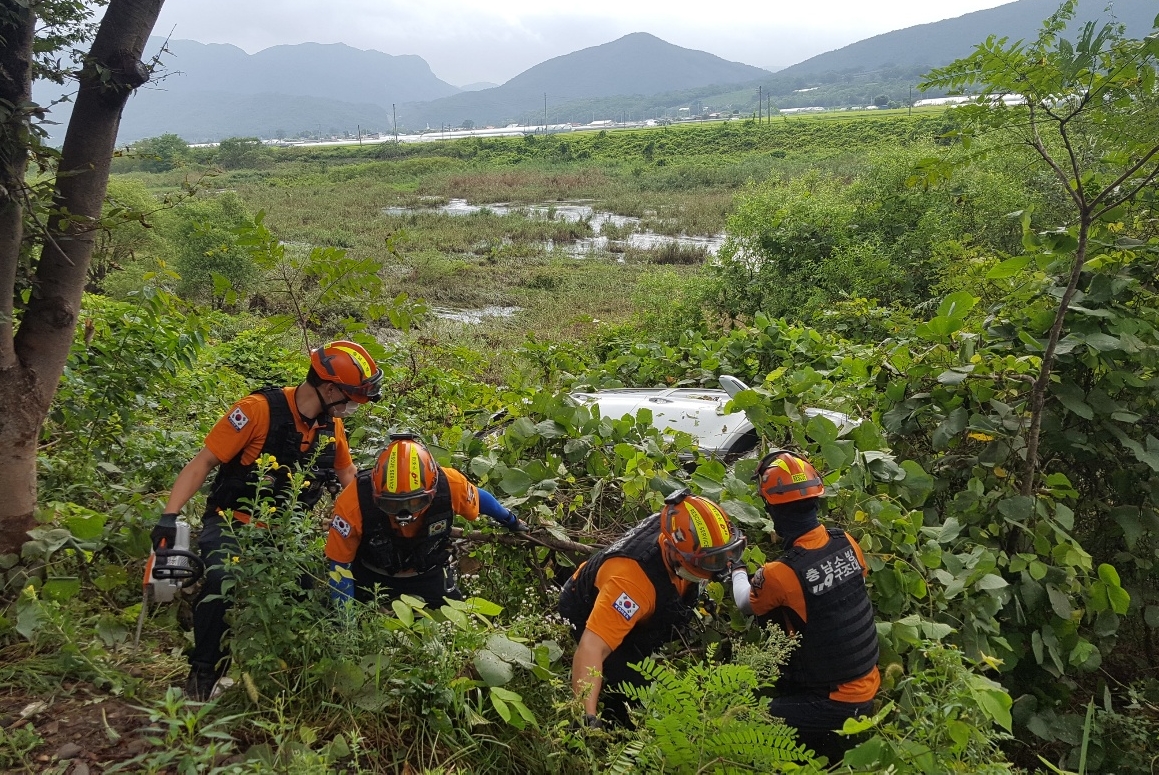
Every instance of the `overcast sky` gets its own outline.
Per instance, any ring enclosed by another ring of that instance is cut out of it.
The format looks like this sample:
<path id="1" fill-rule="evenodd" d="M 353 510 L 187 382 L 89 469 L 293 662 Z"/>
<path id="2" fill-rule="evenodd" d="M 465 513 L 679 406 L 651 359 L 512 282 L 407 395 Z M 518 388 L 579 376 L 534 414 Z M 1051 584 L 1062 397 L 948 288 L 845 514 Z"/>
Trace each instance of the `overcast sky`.
<path id="1" fill-rule="evenodd" d="M 632 32 L 648 32 L 679 46 L 707 51 L 724 58 L 760 67 L 785 66 L 873 35 L 1005 4 L 1008 0 L 751 0 L 584 0 L 562 3 L 557 0 L 497 0 L 487 3 L 467 0 L 167 0 L 155 30 L 157 34 L 209 43 L 231 43 L 251 53 L 274 45 L 307 42 L 342 43 L 392 54 L 415 54 L 425 58 L 438 78 L 457 86 L 480 81 L 500 83 L 549 58 L 610 41 Z"/>

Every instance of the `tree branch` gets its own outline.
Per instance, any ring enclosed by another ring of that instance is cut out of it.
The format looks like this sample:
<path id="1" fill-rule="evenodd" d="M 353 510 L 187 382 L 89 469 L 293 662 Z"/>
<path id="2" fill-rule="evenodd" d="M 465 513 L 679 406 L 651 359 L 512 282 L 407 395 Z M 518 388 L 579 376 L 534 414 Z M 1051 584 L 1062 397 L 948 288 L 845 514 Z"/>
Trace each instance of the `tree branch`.
<path id="1" fill-rule="evenodd" d="M 20 106 L 29 104 L 31 99 L 32 65 L 35 25 L 35 18 L 31 10 L 18 4 L 5 12 L 4 23 L 0 25 L 0 38 L 5 42 L 0 51 L 0 105 L 12 107 L 0 123 L 0 371 L 18 366 L 13 342 L 14 322 L 14 292 L 23 238 L 23 208 L 21 199 L 25 186 L 28 158 L 27 145 L 31 138 L 31 114 Z"/>
<path id="2" fill-rule="evenodd" d="M 15 355 L 36 373 L 39 384 L 37 402 L 46 408 L 60 379 L 71 343 L 94 244 L 93 224 L 99 222 L 121 113 L 130 93 L 148 79 L 148 71 L 139 60 L 164 0 L 111 0 L 79 78 L 80 86 L 58 165 L 53 211 L 42 253 L 34 277 L 33 295 L 14 340 Z"/>

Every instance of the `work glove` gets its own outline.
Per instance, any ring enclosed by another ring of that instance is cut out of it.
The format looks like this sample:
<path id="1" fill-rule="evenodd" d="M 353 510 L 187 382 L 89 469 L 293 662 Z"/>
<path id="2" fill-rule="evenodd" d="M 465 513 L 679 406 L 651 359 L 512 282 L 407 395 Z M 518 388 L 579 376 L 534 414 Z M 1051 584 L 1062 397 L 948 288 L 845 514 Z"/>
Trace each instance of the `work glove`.
<path id="1" fill-rule="evenodd" d="M 506 526 L 509 532 L 517 534 L 526 534 L 530 532 L 530 527 L 524 522 L 516 517 L 515 517 L 513 522 Z"/>
<path id="2" fill-rule="evenodd" d="M 151 533 L 152 546 L 154 551 L 161 550 L 163 541 L 165 549 L 172 549 L 176 541 L 176 524 L 179 513 L 171 512 L 173 513 L 163 513 Z"/>

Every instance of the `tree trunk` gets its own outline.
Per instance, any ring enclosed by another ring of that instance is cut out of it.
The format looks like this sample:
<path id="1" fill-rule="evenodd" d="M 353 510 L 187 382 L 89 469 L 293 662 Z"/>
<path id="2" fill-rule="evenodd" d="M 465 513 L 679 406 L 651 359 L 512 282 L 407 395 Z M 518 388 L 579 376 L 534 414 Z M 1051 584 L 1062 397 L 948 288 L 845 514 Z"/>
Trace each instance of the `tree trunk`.
<path id="1" fill-rule="evenodd" d="M 149 70 L 139 61 L 164 0 L 110 0 L 79 78 L 80 85 L 60 158 L 52 215 L 44 232 L 36 236 L 43 248 L 33 276 L 32 295 L 15 334 L 0 342 L 0 394 L 8 397 L 8 406 L 0 418 L 0 554 L 17 552 L 25 539 L 25 532 L 33 525 L 36 500 L 36 443 L 71 347 L 94 242 L 95 225 L 100 217 L 121 113 L 131 92 L 148 80 Z M 17 255 L 2 252 L 0 258 L 5 286 L 0 287 L 0 296 L 11 306 Z M 10 58 L 30 59 L 32 38 L 22 38 L 22 52 L 5 52 L 4 63 Z M 6 350 L 14 355 L 5 363 L 2 359 Z M 8 156 L 0 164 L 11 164 Z"/>

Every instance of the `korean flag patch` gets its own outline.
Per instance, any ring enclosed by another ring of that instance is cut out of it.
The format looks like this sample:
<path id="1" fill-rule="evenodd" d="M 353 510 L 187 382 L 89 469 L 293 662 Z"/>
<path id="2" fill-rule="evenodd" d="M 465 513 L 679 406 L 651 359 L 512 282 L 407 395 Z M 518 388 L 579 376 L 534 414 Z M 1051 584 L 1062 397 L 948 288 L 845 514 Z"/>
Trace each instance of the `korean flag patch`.
<path id="1" fill-rule="evenodd" d="M 228 420 L 235 430 L 240 432 L 249 422 L 249 418 L 240 407 L 236 407 L 228 414 Z"/>
<path id="2" fill-rule="evenodd" d="M 630 621 L 639 610 L 638 604 L 624 591 L 615 601 L 613 604 L 614 609 L 622 615 L 625 619 Z"/>
<path id="3" fill-rule="evenodd" d="M 331 524 L 331 528 L 344 538 L 349 538 L 351 531 L 351 525 L 340 516 L 335 514 Z"/>

